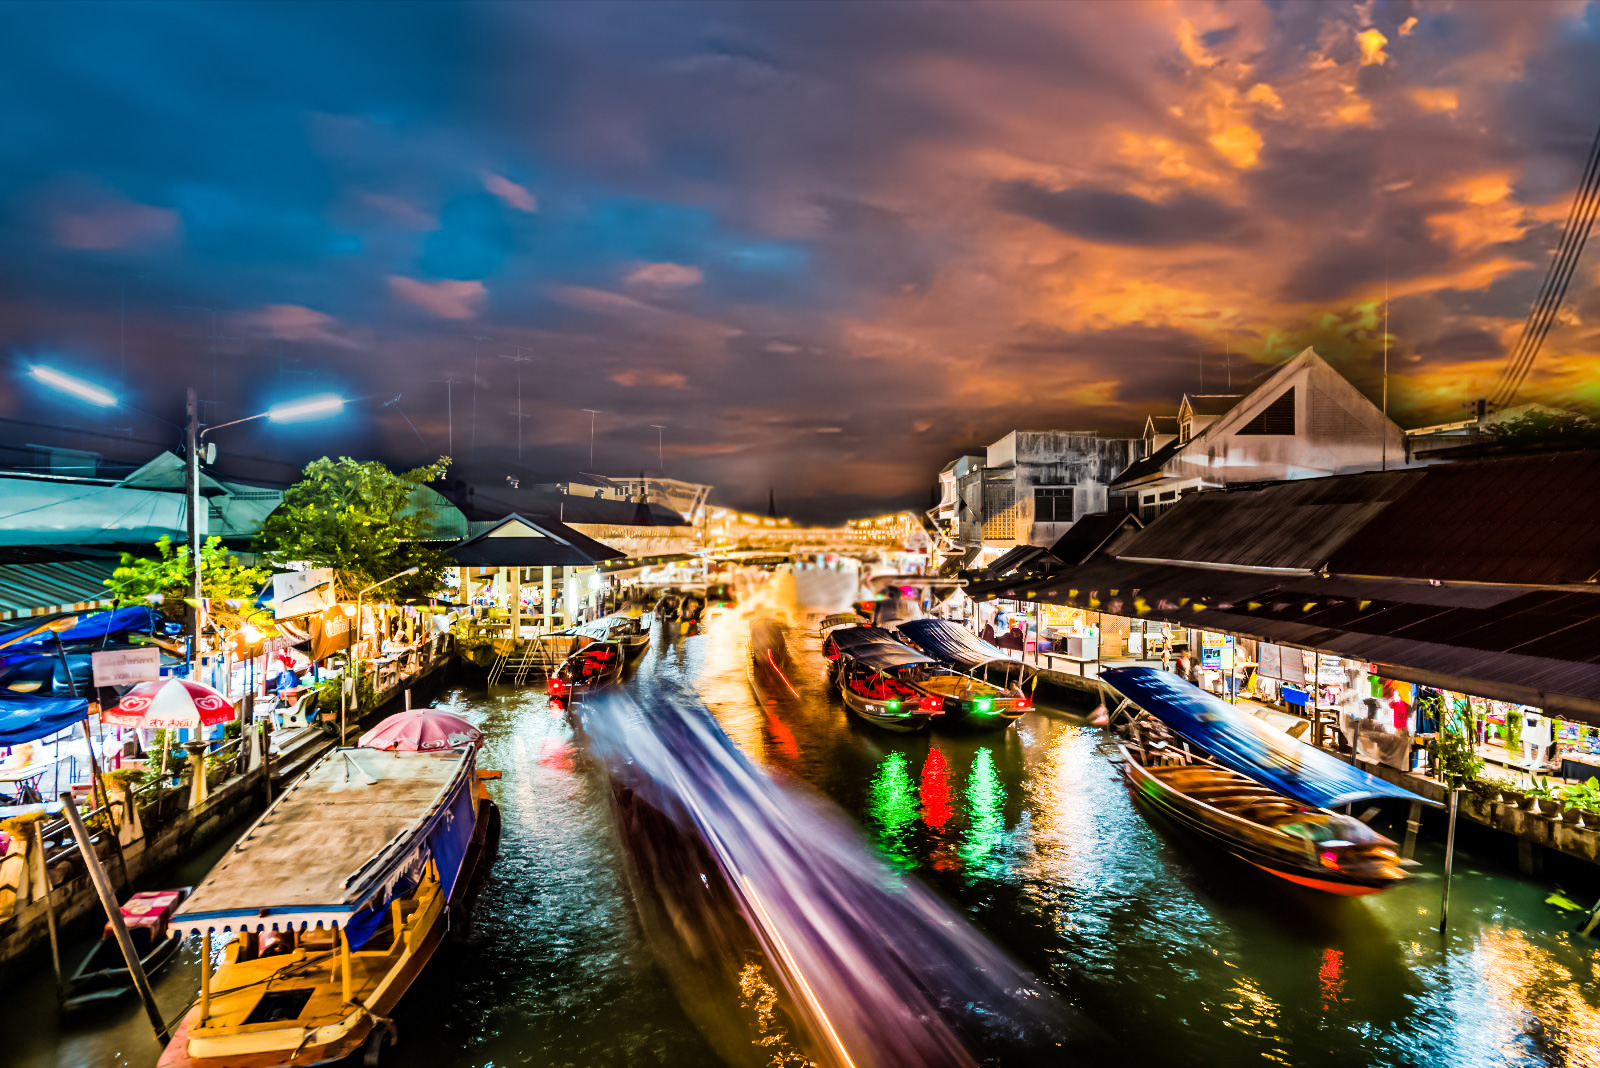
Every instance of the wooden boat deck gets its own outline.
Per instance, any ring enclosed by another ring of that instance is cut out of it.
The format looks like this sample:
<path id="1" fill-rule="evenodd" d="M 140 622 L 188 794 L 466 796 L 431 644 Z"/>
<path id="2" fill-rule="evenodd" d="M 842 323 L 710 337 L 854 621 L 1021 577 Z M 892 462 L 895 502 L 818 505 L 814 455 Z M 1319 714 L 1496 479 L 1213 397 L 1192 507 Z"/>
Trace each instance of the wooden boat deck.
<path id="1" fill-rule="evenodd" d="M 1232 772 L 1208 766 L 1188 765 L 1144 765 L 1145 771 L 1177 791 L 1212 807 L 1266 827 L 1274 827 L 1293 822 L 1305 812 L 1304 806 L 1260 786 Z"/>

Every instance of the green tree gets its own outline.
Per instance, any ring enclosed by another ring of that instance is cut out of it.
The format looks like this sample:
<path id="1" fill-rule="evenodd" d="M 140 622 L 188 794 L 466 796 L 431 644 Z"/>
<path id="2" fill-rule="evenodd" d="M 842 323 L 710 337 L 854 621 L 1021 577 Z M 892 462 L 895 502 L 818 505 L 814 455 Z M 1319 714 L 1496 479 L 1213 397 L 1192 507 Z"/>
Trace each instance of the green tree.
<path id="1" fill-rule="evenodd" d="M 188 546 L 174 547 L 170 538 L 164 536 L 155 543 L 157 555 L 152 558 L 122 554 L 120 565 L 105 583 L 112 591 L 117 607 L 159 602 L 162 613 L 175 620 L 182 617 L 190 595 L 191 572 Z M 256 594 L 272 573 L 266 568 L 241 565 L 238 558 L 224 548 L 220 537 L 211 537 L 201 547 L 201 593 L 209 602 L 212 620 L 231 631 L 248 622 L 268 618 L 271 614 L 255 606 Z"/>
<path id="2" fill-rule="evenodd" d="M 1514 418 L 1489 423 L 1483 431 L 1491 444 L 1504 451 L 1537 451 L 1557 449 L 1600 447 L 1600 424 L 1585 415 L 1574 412 L 1533 409 Z"/>
<path id="3" fill-rule="evenodd" d="M 377 462 L 360 462 L 344 456 L 335 461 L 325 457 L 308 464 L 301 480 L 286 490 L 281 504 L 266 520 L 256 538 L 257 549 L 278 565 L 298 563 L 335 569 L 338 591 L 342 599 L 353 600 L 361 589 L 413 566 L 420 572 L 385 586 L 384 596 L 399 599 L 431 596 L 441 588 L 445 570 L 451 564 L 443 552 L 421 540 L 427 525 L 427 514 L 413 504 L 415 492 L 445 474 L 450 458 L 400 474 Z"/>

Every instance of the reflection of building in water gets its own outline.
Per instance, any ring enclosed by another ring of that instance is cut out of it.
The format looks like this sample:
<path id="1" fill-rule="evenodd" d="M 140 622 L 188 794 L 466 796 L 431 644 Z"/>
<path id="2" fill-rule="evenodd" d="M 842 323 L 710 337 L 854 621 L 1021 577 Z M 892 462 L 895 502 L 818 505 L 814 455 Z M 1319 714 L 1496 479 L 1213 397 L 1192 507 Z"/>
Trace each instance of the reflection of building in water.
<path id="1" fill-rule="evenodd" d="M 1493 996 L 1486 999 L 1484 1008 L 1471 1014 L 1471 1022 L 1497 1040 L 1493 1048 L 1504 1064 L 1528 1062 L 1532 1042 L 1543 1055 L 1537 1061 L 1574 1068 L 1600 1068 L 1600 1011 L 1586 1000 L 1582 991 L 1593 988 L 1595 951 L 1589 946 L 1572 952 L 1588 960 L 1572 960 L 1572 964 L 1588 972 L 1580 977 L 1549 948 L 1532 940 L 1526 932 L 1499 927 L 1484 927 L 1472 956 L 1474 969 Z M 1500 1019 L 1485 1018 L 1486 1011 L 1499 1010 Z"/>

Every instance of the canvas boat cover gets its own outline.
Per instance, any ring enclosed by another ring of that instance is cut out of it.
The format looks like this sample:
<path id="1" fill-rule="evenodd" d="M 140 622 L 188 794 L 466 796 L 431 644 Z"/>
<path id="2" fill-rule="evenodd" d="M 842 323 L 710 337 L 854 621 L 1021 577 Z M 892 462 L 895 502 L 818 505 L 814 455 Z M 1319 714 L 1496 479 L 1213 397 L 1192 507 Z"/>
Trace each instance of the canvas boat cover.
<path id="1" fill-rule="evenodd" d="M 841 654 L 865 666 L 880 670 L 887 670 L 911 665 L 936 663 L 930 657 L 898 641 L 889 631 L 874 627 L 854 627 L 836 630 L 828 636 L 839 649 Z"/>
<path id="2" fill-rule="evenodd" d="M 1167 671 L 1144 667 L 1122 667 L 1103 671 L 1102 681 L 1216 762 L 1279 793 L 1312 806 L 1331 808 L 1370 799 L 1392 798 L 1438 804 L 1367 773 L 1318 748 L 1295 739 Z"/>
<path id="3" fill-rule="evenodd" d="M 346 748 L 330 751 L 300 778 L 221 860 L 173 917 L 173 927 L 183 933 L 336 926 L 346 929 L 350 942 L 358 947 L 386 916 L 388 901 L 414 888 L 428 859 L 437 861 L 440 880 L 447 896 L 453 888 L 474 829 L 472 790 L 475 750 L 470 745 L 453 751 L 409 752 Z"/>
<path id="4" fill-rule="evenodd" d="M 969 671 L 989 662 L 1013 660 L 1005 652 L 983 641 L 965 627 L 948 620 L 932 618 L 924 618 L 903 623 L 898 628 L 918 646 L 940 662 L 961 671 Z"/>

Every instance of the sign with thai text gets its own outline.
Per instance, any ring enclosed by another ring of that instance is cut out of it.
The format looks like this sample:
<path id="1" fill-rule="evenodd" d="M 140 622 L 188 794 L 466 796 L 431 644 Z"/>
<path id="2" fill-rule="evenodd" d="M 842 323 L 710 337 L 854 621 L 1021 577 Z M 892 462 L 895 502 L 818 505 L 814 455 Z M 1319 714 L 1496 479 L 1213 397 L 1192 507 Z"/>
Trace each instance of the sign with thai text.
<path id="1" fill-rule="evenodd" d="M 154 646 L 140 648 L 94 651 L 91 657 L 93 682 L 96 687 L 113 687 L 160 680 L 160 650 Z"/>

